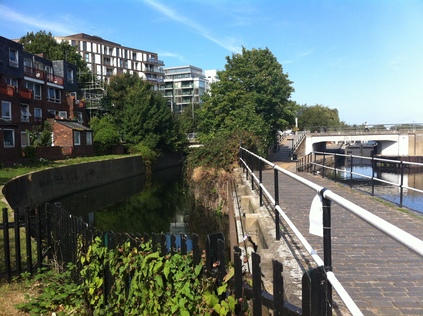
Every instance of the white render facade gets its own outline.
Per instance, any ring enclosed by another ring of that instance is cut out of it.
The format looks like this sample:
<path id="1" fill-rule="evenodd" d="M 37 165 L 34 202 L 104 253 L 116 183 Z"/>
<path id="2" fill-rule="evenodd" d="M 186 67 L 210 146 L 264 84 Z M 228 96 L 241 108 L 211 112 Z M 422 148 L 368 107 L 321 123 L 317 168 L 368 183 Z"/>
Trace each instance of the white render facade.
<path id="1" fill-rule="evenodd" d="M 133 48 L 126 47 L 116 43 L 102 39 L 101 37 L 88 35 L 83 33 L 66 36 L 55 36 L 56 41 L 60 42 L 67 41 L 70 45 L 75 47 L 80 54 L 90 70 L 98 79 L 105 83 L 109 82 L 111 76 L 126 73 L 137 74 L 141 78 L 148 81 L 152 84 L 155 91 L 159 91 L 164 83 L 164 69 L 163 71 L 164 62 L 158 59 L 158 54 Z"/>
<path id="2" fill-rule="evenodd" d="M 173 113 L 181 113 L 188 107 L 194 107 L 194 104 L 201 104 L 201 97 L 208 89 L 208 82 L 204 72 L 201 68 L 189 65 L 185 66 L 181 66 L 164 68 L 165 76 L 163 89 L 165 98 L 166 98 Z"/>

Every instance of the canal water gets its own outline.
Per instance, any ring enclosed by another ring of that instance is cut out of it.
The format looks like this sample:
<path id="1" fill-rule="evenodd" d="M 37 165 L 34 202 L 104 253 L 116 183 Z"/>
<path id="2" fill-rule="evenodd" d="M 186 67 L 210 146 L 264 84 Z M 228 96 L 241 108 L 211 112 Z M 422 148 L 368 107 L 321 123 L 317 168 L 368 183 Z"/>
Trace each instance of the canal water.
<path id="1" fill-rule="evenodd" d="M 201 244 L 206 240 L 207 234 L 225 231 L 227 221 L 224 216 L 220 216 L 211 210 L 207 210 L 197 205 L 184 178 L 181 166 L 154 172 L 151 181 L 146 180 L 145 175 L 140 175 L 66 196 L 51 202 L 60 202 L 63 208 L 72 214 L 81 218 L 91 226 L 103 231 L 108 231 L 134 233 L 162 233 L 178 235 L 182 233 L 187 234 L 195 233 L 199 235 Z"/>
<path id="2" fill-rule="evenodd" d="M 373 171 L 370 160 L 361 159 L 357 159 L 352 167 L 347 163 L 343 165 L 337 165 L 337 168 L 345 170 L 336 172 L 336 181 L 340 181 L 353 187 L 371 194 L 373 190 L 374 197 L 376 196 L 400 205 L 401 201 L 401 190 L 399 186 L 401 182 L 401 173 L 398 169 L 392 168 L 377 168 Z M 404 187 L 402 193 L 402 206 L 423 213 L 423 194 L 410 188 L 423 190 L 423 173 L 422 168 L 405 168 L 402 181 Z M 335 181 L 335 174 L 333 170 L 328 176 Z M 381 181 L 371 179 L 372 175 Z"/>

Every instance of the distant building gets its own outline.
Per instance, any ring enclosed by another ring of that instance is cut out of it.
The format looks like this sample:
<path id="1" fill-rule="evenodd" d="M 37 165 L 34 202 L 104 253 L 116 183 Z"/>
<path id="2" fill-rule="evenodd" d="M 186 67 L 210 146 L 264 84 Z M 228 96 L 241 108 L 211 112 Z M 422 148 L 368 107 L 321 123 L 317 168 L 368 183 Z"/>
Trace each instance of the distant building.
<path id="1" fill-rule="evenodd" d="M 66 121 L 73 122 L 71 132 L 60 136 L 52 132 L 53 148 L 37 148 L 37 157 L 48 158 L 59 158 L 64 155 L 72 156 L 93 155 L 92 131 L 87 128 L 88 119 L 84 103 L 75 100 L 77 87 L 76 72 L 76 66 L 62 61 L 51 61 L 40 56 L 25 52 L 22 45 L 13 41 L 0 36 L 0 99 L 1 103 L 0 114 L 0 162 L 6 164 L 17 162 L 23 158 L 23 148 L 31 144 L 30 133 L 41 127 L 44 121 L 48 119 L 54 131 L 56 123 L 60 124 Z M 80 140 L 76 139 L 79 134 Z"/>
<path id="2" fill-rule="evenodd" d="M 201 104 L 201 97 L 207 90 L 208 82 L 202 69 L 194 66 L 189 65 L 187 66 L 183 66 L 164 68 L 165 76 L 164 95 L 167 100 L 169 105 L 174 113 L 181 113 L 188 107 L 192 108 L 196 104 Z"/>
<path id="3" fill-rule="evenodd" d="M 78 34 L 65 36 L 55 36 L 54 38 L 59 42 L 65 41 L 77 49 L 93 75 L 103 82 L 108 83 L 111 76 L 126 73 L 132 74 L 136 73 L 139 77 L 148 81 L 152 84 L 155 90 L 159 90 L 163 83 L 164 70 L 163 70 L 164 62 L 158 59 L 158 54 L 156 53 L 128 47 L 103 39 L 98 36 L 93 36 L 82 33 Z"/>
<path id="4" fill-rule="evenodd" d="M 207 90 L 211 89 L 210 88 L 210 84 L 220 81 L 219 80 L 217 76 L 217 71 L 215 70 L 206 70 L 204 71 L 205 73 L 206 79 L 208 83 L 208 87 Z"/>

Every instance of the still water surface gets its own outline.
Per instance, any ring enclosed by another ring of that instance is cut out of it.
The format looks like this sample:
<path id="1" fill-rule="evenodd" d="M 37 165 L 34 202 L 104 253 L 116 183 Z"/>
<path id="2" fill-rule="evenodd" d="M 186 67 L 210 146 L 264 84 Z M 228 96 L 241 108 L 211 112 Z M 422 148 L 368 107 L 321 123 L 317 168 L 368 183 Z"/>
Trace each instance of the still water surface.
<path id="1" fill-rule="evenodd" d="M 358 165 L 352 167 L 352 173 L 358 173 L 351 176 L 351 166 L 343 166 L 344 172 L 338 171 L 336 175 L 338 181 L 348 184 L 351 184 L 353 187 L 372 194 L 372 182 L 374 186 L 374 195 L 400 205 L 400 192 L 401 174 L 392 170 L 387 170 L 375 169 L 374 177 L 382 180 L 385 182 L 373 181 L 367 177 L 372 177 L 372 167 L 368 165 Z M 415 188 L 423 191 L 423 172 L 420 170 L 411 170 L 405 170 L 403 180 L 403 193 L 402 204 L 403 206 L 417 211 L 423 213 L 423 194 L 408 188 Z M 330 178 L 334 179 L 334 174 L 332 173 Z M 396 185 L 386 183 L 386 182 L 395 183 Z M 364 175 L 364 176 L 357 175 L 359 174 Z M 338 166 L 337 168 L 343 168 Z"/>
<path id="2" fill-rule="evenodd" d="M 136 176 L 106 185 L 94 188 L 63 197 L 51 202 L 61 202 L 63 208 L 69 212 L 80 217 L 90 225 L 102 231 L 126 232 L 131 233 L 172 233 L 177 234 L 184 233 L 188 234 L 195 233 L 199 235 L 200 241 L 205 239 L 207 234 L 225 230 L 225 223 L 214 215 L 212 211 L 203 209 L 197 206 L 184 180 L 182 168 L 178 167 L 164 170 L 153 173 L 152 179 L 149 184 L 143 175 Z"/>

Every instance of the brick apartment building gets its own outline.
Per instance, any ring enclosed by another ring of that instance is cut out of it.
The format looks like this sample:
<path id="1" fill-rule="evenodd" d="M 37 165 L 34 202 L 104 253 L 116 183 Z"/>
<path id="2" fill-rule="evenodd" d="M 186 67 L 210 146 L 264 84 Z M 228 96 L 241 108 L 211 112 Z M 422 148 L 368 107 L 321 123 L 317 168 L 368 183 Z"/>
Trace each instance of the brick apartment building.
<path id="1" fill-rule="evenodd" d="M 22 45 L 13 41 L 0 36 L 0 163 L 6 165 L 24 160 L 23 148 L 32 144 L 30 138 L 30 132 L 40 128 L 46 120 L 50 123 L 52 130 L 52 147 L 36 147 L 37 158 L 58 159 L 67 156 L 85 156 L 94 155 L 92 130 L 88 129 L 88 118 L 84 102 L 75 99 L 77 87 L 76 76 L 76 66 L 63 61 L 52 61 L 38 55 L 34 55 L 24 51 Z"/>

